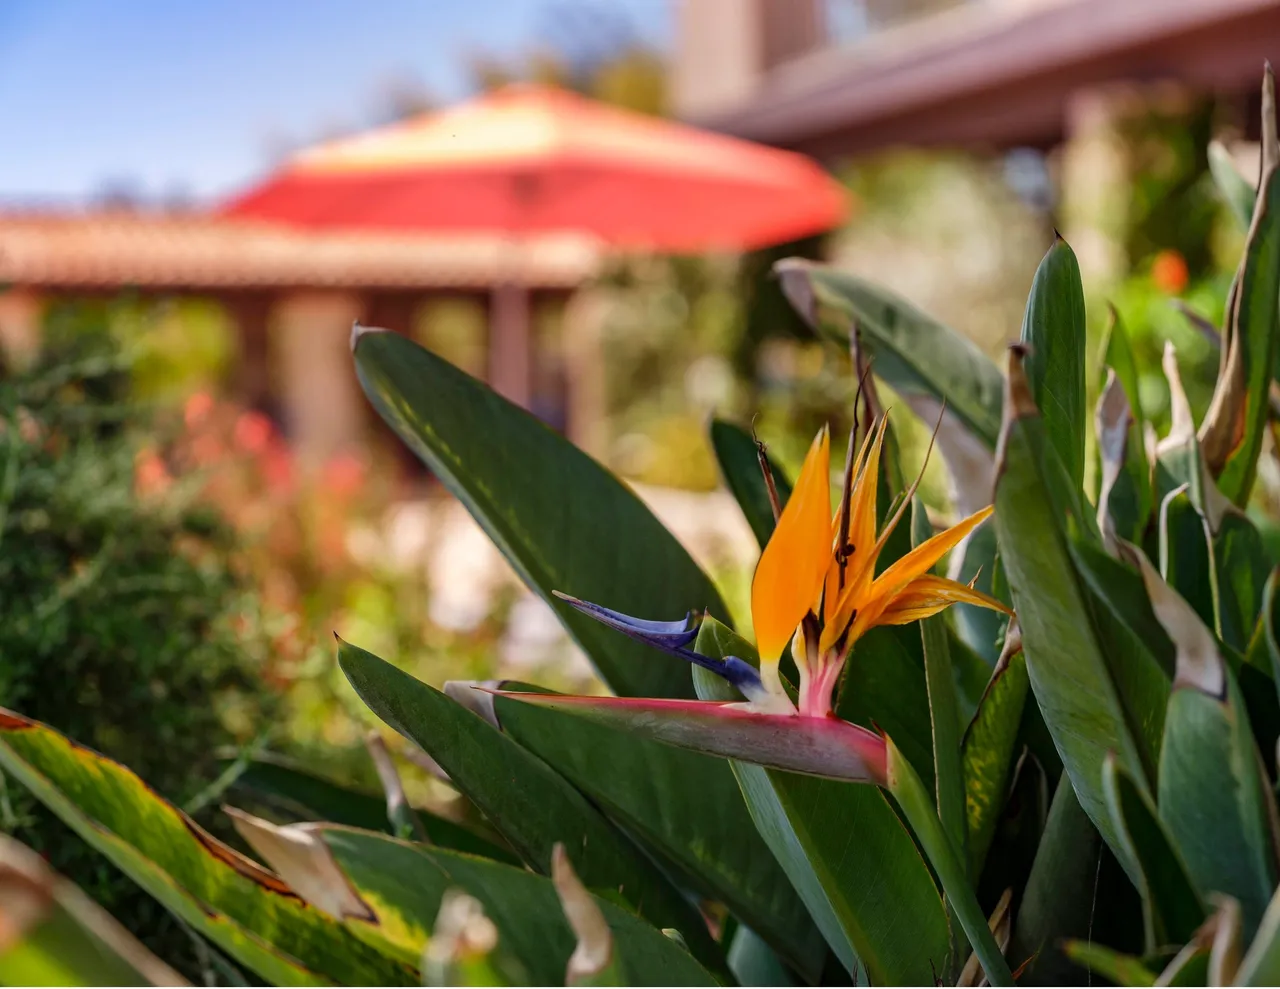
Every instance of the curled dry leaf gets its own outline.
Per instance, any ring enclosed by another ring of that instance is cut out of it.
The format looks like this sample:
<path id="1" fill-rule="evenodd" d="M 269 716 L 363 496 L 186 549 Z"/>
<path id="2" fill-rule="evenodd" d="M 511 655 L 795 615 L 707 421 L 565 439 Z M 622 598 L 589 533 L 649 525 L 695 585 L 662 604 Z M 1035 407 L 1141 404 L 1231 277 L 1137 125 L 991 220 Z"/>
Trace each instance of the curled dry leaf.
<path id="1" fill-rule="evenodd" d="M 610 965 L 613 955 L 613 937 L 602 912 L 576 874 L 562 843 L 554 845 L 552 860 L 552 879 L 567 920 L 577 939 L 577 945 L 568 962 L 565 985 L 576 985 L 596 977 Z"/>
<path id="2" fill-rule="evenodd" d="M 1121 558 L 1140 570 L 1155 616 L 1174 644 L 1176 652 L 1175 687 L 1189 686 L 1217 699 L 1224 699 L 1226 695 L 1225 664 L 1215 639 L 1193 608 L 1160 575 L 1140 548 L 1121 541 L 1120 546 Z"/>
<path id="3" fill-rule="evenodd" d="M 373 922 L 377 920 L 376 914 L 358 895 L 318 833 L 319 824 L 296 824 L 279 826 L 232 807 L 224 807 L 237 831 L 246 841 L 304 901 L 332 917 L 341 920 L 350 918 Z"/>
<path id="4" fill-rule="evenodd" d="M 1109 514 L 1109 499 L 1125 465 L 1129 433 L 1133 418 L 1128 399 L 1114 370 L 1108 369 L 1107 381 L 1097 407 L 1095 421 L 1102 472 L 1097 511 L 1097 522 L 1109 549 L 1113 548 L 1115 536 L 1114 525 Z"/>

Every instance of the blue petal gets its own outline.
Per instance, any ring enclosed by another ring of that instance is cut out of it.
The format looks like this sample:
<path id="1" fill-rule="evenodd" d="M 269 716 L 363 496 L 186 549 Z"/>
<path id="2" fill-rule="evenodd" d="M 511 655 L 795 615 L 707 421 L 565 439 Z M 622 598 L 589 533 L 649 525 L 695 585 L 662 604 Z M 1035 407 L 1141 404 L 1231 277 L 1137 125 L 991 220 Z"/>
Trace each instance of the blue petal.
<path id="1" fill-rule="evenodd" d="M 708 657 L 686 648 L 696 637 L 702 619 L 691 611 L 683 621 L 652 621 L 637 619 L 586 601 L 555 591 L 555 596 L 586 615 L 637 640 L 702 667 L 720 676 L 737 688 L 750 700 L 765 691 L 757 669 L 737 657 L 728 657 L 724 660 Z"/>
<path id="2" fill-rule="evenodd" d="M 555 591 L 555 596 L 581 612 L 635 639 L 665 650 L 687 646 L 697 635 L 700 619 L 692 611 L 681 621 L 652 621 L 637 619 L 586 601 Z"/>

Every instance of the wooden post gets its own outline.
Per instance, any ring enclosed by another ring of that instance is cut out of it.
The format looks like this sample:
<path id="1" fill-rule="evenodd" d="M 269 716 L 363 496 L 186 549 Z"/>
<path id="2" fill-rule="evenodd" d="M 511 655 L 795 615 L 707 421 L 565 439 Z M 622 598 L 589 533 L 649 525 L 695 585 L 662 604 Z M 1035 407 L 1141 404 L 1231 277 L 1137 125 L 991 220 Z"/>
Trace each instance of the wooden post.
<path id="1" fill-rule="evenodd" d="M 564 307 L 563 356 L 566 373 L 568 436 L 580 448 L 598 458 L 604 458 L 607 440 L 605 372 L 602 342 L 602 328 L 609 303 L 602 290 L 588 287 L 579 290 L 571 296 Z"/>
<path id="2" fill-rule="evenodd" d="M 364 410 L 349 346 L 352 324 L 361 314 L 359 297 L 344 292 L 301 291 L 281 298 L 274 313 L 273 340 L 280 375 L 286 433 L 301 463 L 312 468 L 340 451 L 361 447 L 364 436 Z"/>
<path id="3" fill-rule="evenodd" d="M 532 389 L 532 365 L 533 359 L 531 333 L 530 294 L 526 286 L 515 281 L 507 281 L 494 286 L 490 298 L 489 327 L 489 382 L 500 394 L 524 408 L 529 408 Z"/>
<path id="4" fill-rule="evenodd" d="M 370 297 L 361 321 L 364 325 L 391 330 L 406 336 L 413 337 L 420 300 L 414 293 L 387 290 L 378 292 Z"/>
<path id="5" fill-rule="evenodd" d="M 15 287 L 5 291 L 0 289 L 0 367 L 24 368 L 34 360 L 40 350 L 42 322 L 44 311 L 44 299 L 35 291 L 20 287 Z"/>
<path id="6" fill-rule="evenodd" d="M 243 406 L 264 411 L 270 406 L 271 374 L 268 333 L 268 323 L 272 302 L 270 294 L 256 291 L 229 295 L 220 299 L 232 321 L 237 340 L 237 360 L 233 375 L 232 387 L 236 398 Z"/>

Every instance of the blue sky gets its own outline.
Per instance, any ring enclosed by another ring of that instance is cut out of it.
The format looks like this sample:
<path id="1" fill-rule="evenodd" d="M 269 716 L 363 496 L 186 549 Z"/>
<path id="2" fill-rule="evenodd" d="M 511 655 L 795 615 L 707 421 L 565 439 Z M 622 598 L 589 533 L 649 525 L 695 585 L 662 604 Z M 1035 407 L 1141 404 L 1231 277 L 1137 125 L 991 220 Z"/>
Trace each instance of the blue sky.
<path id="1" fill-rule="evenodd" d="M 375 119 L 396 80 L 410 79 L 441 101 L 465 97 L 469 87 L 468 58 L 477 53 L 505 54 L 526 51 L 552 30 L 553 0 L 103 0 L 0 0 L 0 201 L 71 200 L 94 196 L 111 186 L 129 187 L 150 198 L 180 194 L 205 199 L 220 197 L 262 173 L 282 148 Z M 572 0 L 571 7 L 621 6 L 640 39 L 665 47 L 670 26 L 668 0 Z"/>

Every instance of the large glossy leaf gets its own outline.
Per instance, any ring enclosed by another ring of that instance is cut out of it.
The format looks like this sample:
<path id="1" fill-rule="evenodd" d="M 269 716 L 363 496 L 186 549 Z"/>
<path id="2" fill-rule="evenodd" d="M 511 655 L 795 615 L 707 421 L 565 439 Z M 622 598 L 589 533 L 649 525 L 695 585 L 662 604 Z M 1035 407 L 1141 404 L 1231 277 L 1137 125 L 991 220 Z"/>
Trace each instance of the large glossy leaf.
<path id="1" fill-rule="evenodd" d="M 339 644 L 339 664 L 360 697 L 386 723 L 429 753 L 448 774 L 452 783 L 473 802 L 527 864 L 544 875 L 550 875 L 553 847 L 563 842 L 579 875 L 589 887 L 615 889 L 643 916 L 658 926 L 680 929 L 697 958 L 712 966 L 720 964 L 718 952 L 699 916 L 643 854 L 572 785 L 547 764 L 467 708 L 370 653 L 346 643 Z"/>
<path id="2" fill-rule="evenodd" d="M 1204 905 L 1188 874 L 1180 853 L 1162 824 L 1148 798 L 1125 772 L 1117 767 L 1114 759 L 1108 759 L 1104 766 L 1104 788 L 1109 809 L 1118 832 L 1140 870 L 1148 953 L 1166 945 L 1180 945 L 1189 941 L 1206 918 Z"/>
<path id="3" fill-rule="evenodd" d="M 1069 245 L 1059 235 L 1041 262 L 1034 277 L 1024 316 L 1021 339 L 1027 347 L 1025 370 L 1031 394 L 1040 410 L 1045 435 L 1060 457 L 1071 483 L 1078 488 L 1083 485 L 1086 418 L 1085 409 L 1085 309 L 1079 266 Z"/>
<path id="4" fill-rule="evenodd" d="M 850 972 L 860 971 L 874 984 L 930 984 L 950 968 L 947 916 L 930 872 L 904 826 L 878 788 L 803 777 L 737 762 L 732 765 L 756 826 L 786 872 L 835 953 Z M 736 655 L 749 661 L 755 658 L 754 648 L 722 625 L 711 621 L 703 624 L 696 646 L 701 653 L 714 656 Z M 732 690 L 720 679 L 697 668 L 694 674 L 700 696 L 710 700 L 733 699 Z"/>
<path id="5" fill-rule="evenodd" d="M 1268 65 L 1265 75 L 1262 98 L 1262 173 L 1245 248 L 1229 300 L 1219 374 L 1214 396 L 1199 432 L 1207 464 L 1226 498 L 1243 508 L 1252 486 L 1269 412 L 1269 396 L 1273 374 L 1280 364 L 1280 352 L 1275 344 L 1280 294 L 1280 141 L 1277 137 L 1274 78 Z"/>
<path id="6" fill-rule="evenodd" d="M 776 265 L 784 290 L 799 312 L 818 330 L 845 344 L 855 324 L 877 374 L 908 402 L 920 397 L 931 403 L 946 401 L 948 411 L 981 445 L 994 450 L 1001 425 L 1001 377 L 998 369 L 969 339 L 939 323 L 893 293 L 850 273 L 790 258 Z"/>
<path id="7" fill-rule="evenodd" d="M 159 797 L 129 770 L 63 737 L 46 725 L 0 710 L 0 766 L 29 789 L 79 835 L 172 912 L 209 939 L 233 959 L 275 985 L 375 984 L 416 985 L 417 971 L 363 943 L 331 919 L 304 905 L 285 882 L 208 834 L 176 808 Z"/>
<path id="8" fill-rule="evenodd" d="M 341 785 L 307 771 L 278 756 L 263 756 L 248 762 L 231 787 L 232 793 L 263 803 L 266 807 L 295 821 L 322 821 L 370 830 L 391 831 L 385 797 Z M 434 844 L 513 864 L 517 861 L 510 851 L 458 823 L 421 808 L 413 808 L 429 841 Z"/>
<path id="9" fill-rule="evenodd" d="M 690 696 L 689 676 L 682 662 L 632 641 L 582 615 L 551 595 L 556 590 L 646 618 L 675 620 L 692 610 L 708 608 L 722 619 L 727 614 L 716 589 L 683 548 L 630 489 L 600 465 L 536 419 L 452 365 L 399 334 L 365 330 L 353 338 L 357 374 L 366 394 L 384 419 L 470 511 L 526 583 L 549 604 L 616 694 L 636 696 Z"/>
<path id="10" fill-rule="evenodd" d="M 1001 440 L 994 519 L 1018 617 L 1030 681 L 1044 719 L 1083 807 L 1132 876 L 1135 872 L 1107 814 L 1102 789 L 1102 765 L 1107 753 L 1114 750 L 1121 765 L 1139 780 L 1146 780 L 1143 760 L 1110 671 L 1061 527 L 1061 516 L 1045 480 L 1046 444 L 1039 415 L 1027 389 L 1019 352 L 1011 348 L 1006 418 Z"/>
<path id="11" fill-rule="evenodd" d="M 756 443 L 746 431 L 731 423 L 721 419 L 713 419 L 710 428 L 712 446 L 724 480 L 743 512 L 761 547 L 765 545 L 773 531 L 775 521 L 769 494 L 759 461 Z M 784 474 L 770 458 L 771 470 L 780 506 L 784 506 L 790 494 L 790 486 Z"/>
<path id="12" fill-rule="evenodd" d="M 488 961 L 509 984 L 561 985 L 575 941 L 551 881 L 517 868 L 442 849 L 406 842 L 378 833 L 324 824 L 272 828 L 264 822 L 238 817 L 237 826 L 260 853 L 279 868 L 317 909 L 337 914 L 348 927 L 370 941 L 382 940 L 410 957 L 420 957 L 438 921 L 447 891 L 460 891 L 476 899 L 496 929 L 497 942 Z M 591 899 L 610 927 L 621 967 L 636 984 L 716 985 L 716 981 L 680 946 L 630 912 L 597 895 Z"/>
<path id="13" fill-rule="evenodd" d="M 641 838 L 665 859 L 675 865 L 688 884 L 707 897 L 724 902 L 741 921 L 755 930 L 798 968 L 816 978 L 820 972 L 824 944 L 802 902 L 753 825 L 731 769 L 725 760 L 654 742 L 564 713 L 498 696 L 494 705 L 503 730 L 570 780 L 630 834 Z"/>
<path id="14" fill-rule="evenodd" d="M 179 974 L 155 957 L 106 911 L 71 882 L 57 875 L 38 853 L 12 839 L 0 835 L 0 986 L 189 985 Z"/>
<path id="15" fill-rule="evenodd" d="M 1029 685 L 1024 656 L 1020 647 L 1014 649 L 1006 648 L 993 673 L 973 719 L 965 732 L 962 749 L 963 783 L 967 824 L 970 873 L 975 879 L 980 876 L 1010 789 L 1021 722 Z"/>

